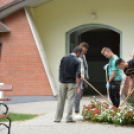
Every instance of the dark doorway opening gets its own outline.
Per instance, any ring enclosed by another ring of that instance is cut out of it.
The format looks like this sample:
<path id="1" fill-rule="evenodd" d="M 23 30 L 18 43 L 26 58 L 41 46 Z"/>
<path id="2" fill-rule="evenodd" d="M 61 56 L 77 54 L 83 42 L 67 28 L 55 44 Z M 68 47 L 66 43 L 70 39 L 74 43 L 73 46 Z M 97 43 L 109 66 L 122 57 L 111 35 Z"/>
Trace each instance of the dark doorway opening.
<path id="1" fill-rule="evenodd" d="M 89 78 L 90 76 L 89 82 L 95 86 L 102 94 L 106 95 L 107 93 L 107 91 L 105 85 L 106 84 L 105 71 L 103 70 L 103 66 L 108 63 L 109 60 L 105 58 L 105 57 L 101 55 L 101 51 L 103 47 L 110 47 L 115 54 L 119 56 L 120 56 L 120 34 L 114 31 L 107 29 L 97 29 L 84 32 L 80 34 L 77 34 L 81 32 L 75 32 L 70 35 L 70 51 L 78 44 L 83 41 L 86 41 L 89 45 L 89 49 L 86 55 L 87 60 L 89 69 L 88 74 L 89 72 Z M 84 94 L 85 96 L 90 95 L 95 95 L 97 94 L 94 90 L 89 87 L 87 87 L 89 88 L 84 90 Z"/>

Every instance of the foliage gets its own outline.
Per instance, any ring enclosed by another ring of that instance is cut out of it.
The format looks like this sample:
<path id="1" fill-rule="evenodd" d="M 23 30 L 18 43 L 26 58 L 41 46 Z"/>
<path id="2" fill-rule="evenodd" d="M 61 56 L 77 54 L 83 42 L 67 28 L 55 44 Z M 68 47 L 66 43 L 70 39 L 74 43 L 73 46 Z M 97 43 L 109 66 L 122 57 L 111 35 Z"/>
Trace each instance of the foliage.
<path id="1" fill-rule="evenodd" d="M 132 109 L 126 107 L 124 108 L 117 108 L 113 106 L 112 107 L 108 105 L 109 104 L 105 102 L 101 103 L 99 100 L 98 102 L 94 96 L 94 101 L 90 101 L 89 105 L 87 106 L 84 105 L 83 108 L 82 114 L 85 120 L 87 120 L 99 122 L 106 122 L 118 124 L 124 125 L 125 124 L 134 124 L 134 109 L 130 108 Z"/>
<path id="2" fill-rule="evenodd" d="M 134 107 L 134 96 L 130 96 L 127 101 L 128 104 L 132 107 Z"/>

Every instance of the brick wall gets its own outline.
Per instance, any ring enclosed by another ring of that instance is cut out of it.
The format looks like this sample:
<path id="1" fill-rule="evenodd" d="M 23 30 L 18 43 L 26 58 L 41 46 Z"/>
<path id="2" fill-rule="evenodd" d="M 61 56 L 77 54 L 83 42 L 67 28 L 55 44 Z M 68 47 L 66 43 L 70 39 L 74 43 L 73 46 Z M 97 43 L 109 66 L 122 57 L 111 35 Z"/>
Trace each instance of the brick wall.
<path id="1" fill-rule="evenodd" d="M 53 96 L 52 91 L 41 60 L 39 54 L 37 47 L 34 41 L 32 33 L 25 14 L 24 10 L 21 10 L 17 12 L 2 20 L 10 29 L 12 31 L 9 33 L 0 33 L 0 42 L 2 42 L 2 48 L 0 62 L 0 83 L 10 84 L 13 85 L 13 90 L 12 92 L 8 91 L 3 95 L 8 96 L 43 96 L 41 95 L 49 96 Z"/>
<path id="2" fill-rule="evenodd" d="M 12 1 L 14 0 L 0 0 L 0 7 L 5 5 L 11 2 Z"/>

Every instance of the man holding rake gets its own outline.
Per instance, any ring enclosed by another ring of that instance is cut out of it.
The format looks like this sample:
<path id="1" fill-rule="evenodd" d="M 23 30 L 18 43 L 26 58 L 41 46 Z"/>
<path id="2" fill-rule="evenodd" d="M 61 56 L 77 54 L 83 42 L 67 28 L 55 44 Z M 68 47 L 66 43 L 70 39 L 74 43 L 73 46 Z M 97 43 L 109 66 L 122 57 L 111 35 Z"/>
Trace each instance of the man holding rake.
<path id="1" fill-rule="evenodd" d="M 104 56 L 109 59 L 109 64 L 108 64 L 104 66 L 104 70 L 107 70 L 108 68 L 108 73 L 109 79 L 106 85 L 106 88 L 110 89 L 109 90 L 110 97 L 113 104 L 116 108 L 118 108 L 120 103 L 120 87 L 122 76 L 121 70 L 119 68 L 115 66 L 116 60 L 118 60 L 119 59 L 117 55 L 114 54 L 110 48 L 104 47 L 101 52 L 103 56 L 104 54 Z"/>

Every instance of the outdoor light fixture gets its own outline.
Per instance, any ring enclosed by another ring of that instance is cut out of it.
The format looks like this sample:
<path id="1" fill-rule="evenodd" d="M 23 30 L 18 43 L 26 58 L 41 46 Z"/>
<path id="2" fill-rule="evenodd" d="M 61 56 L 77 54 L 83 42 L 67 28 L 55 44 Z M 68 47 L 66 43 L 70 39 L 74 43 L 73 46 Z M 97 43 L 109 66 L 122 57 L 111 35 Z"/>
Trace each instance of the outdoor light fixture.
<path id="1" fill-rule="evenodd" d="M 92 13 L 91 16 L 91 18 L 95 19 L 96 18 L 96 14 L 94 13 Z"/>

